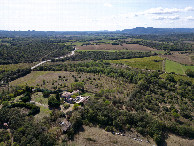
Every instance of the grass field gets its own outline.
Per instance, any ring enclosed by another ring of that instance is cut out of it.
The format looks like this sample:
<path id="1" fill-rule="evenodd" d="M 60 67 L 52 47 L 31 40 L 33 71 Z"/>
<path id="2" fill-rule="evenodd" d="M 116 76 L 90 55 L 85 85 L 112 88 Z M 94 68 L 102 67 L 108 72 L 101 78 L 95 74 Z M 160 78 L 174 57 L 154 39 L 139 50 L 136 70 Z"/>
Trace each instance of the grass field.
<path id="1" fill-rule="evenodd" d="M 81 46 L 83 43 L 87 43 L 85 42 L 67 42 L 66 45 Z"/>
<path id="2" fill-rule="evenodd" d="M 154 70 L 162 70 L 162 64 L 163 58 L 156 56 L 152 56 L 150 57 L 138 58 L 128 59 L 114 60 L 110 60 L 106 62 L 113 63 L 120 63 L 125 64 L 133 68 L 145 69 Z"/>
<path id="3" fill-rule="evenodd" d="M 171 72 L 175 72 L 176 74 L 185 75 L 185 71 L 188 69 L 192 70 L 193 72 L 194 70 L 194 66 L 189 66 L 183 65 L 179 63 L 173 61 L 167 60 L 166 59 L 165 66 L 165 71 L 169 73 Z"/>
<path id="4" fill-rule="evenodd" d="M 141 137 L 138 138 L 142 139 L 142 142 L 132 139 L 137 136 L 136 135 L 135 133 L 126 133 L 125 136 L 118 135 L 114 135 L 110 132 L 106 132 L 105 130 L 95 127 L 84 126 L 81 132 L 75 136 L 74 140 L 68 142 L 67 145 L 70 146 L 83 146 L 81 145 L 88 146 L 152 146 L 156 145 L 148 136 L 149 143 L 145 142 L 147 141 L 147 138 L 139 136 Z M 166 140 L 166 145 L 173 146 L 191 146 L 194 140 L 192 139 L 184 139 L 178 136 L 171 134 L 169 134 L 167 139 Z"/>
<path id="5" fill-rule="evenodd" d="M 43 106 L 36 104 L 36 105 L 40 107 L 40 113 L 36 115 L 35 114 L 35 118 L 38 122 L 39 121 L 44 117 L 49 117 L 49 116 L 52 111 L 53 110 L 49 110 L 49 108 L 45 106 Z"/>
<path id="6" fill-rule="evenodd" d="M 40 83 L 40 81 L 42 81 L 41 77 L 49 73 L 52 73 L 48 71 L 41 71 L 43 72 L 39 71 L 41 72 L 32 72 L 32 73 L 27 75 L 27 76 L 20 78 L 10 83 L 10 85 L 14 86 L 18 85 L 16 86 L 23 86 L 27 85 L 34 86 L 38 83 Z"/>
<path id="7" fill-rule="evenodd" d="M 37 92 L 33 94 L 32 93 L 31 101 L 35 101 L 35 104 L 40 107 L 40 113 L 35 116 L 35 119 L 38 121 L 42 119 L 44 117 L 48 117 L 50 115 L 51 111 L 48 107 L 48 98 L 44 98 L 42 94 L 42 92 Z"/>
<path id="8" fill-rule="evenodd" d="M 126 83 L 121 80 L 119 80 L 105 76 L 106 75 L 98 75 L 90 73 L 78 73 L 74 72 L 56 71 L 34 71 L 29 74 L 10 83 L 11 86 L 22 85 L 27 85 L 36 87 L 36 86 L 43 89 L 56 90 L 56 89 L 67 90 L 71 88 L 71 83 L 75 83 L 75 80 L 79 82 L 84 82 L 84 88 L 87 92 L 92 93 L 98 93 L 101 89 L 108 90 L 112 89 L 111 90 L 110 92 L 114 93 L 116 97 L 122 97 L 127 94 L 131 92 L 131 91 L 134 86 L 134 84 L 132 84 Z M 33 100 L 42 104 L 47 103 L 46 99 L 41 98 L 41 93 L 39 93 L 32 96 Z"/>
<path id="9" fill-rule="evenodd" d="M 30 100 L 37 102 L 41 104 L 48 105 L 48 98 L 43 98 L 42 92 L 37 92 L 33 94 L 31 98 L 33 98 Z"/>
<path id="10" fill-rule="evenodd" d="M 105 130 L 95 127 L 84 126 L 82 131 L 77 134 L 74 139 L 74 140 L 67 143 L 69 145 L 74 146 L 72 145 L 78 146 L 76 145 L 83 146 L 118 146 L 116 145 L 123 146 L 131 145 L 134 146 L 147 146 L 156 144 L 150 139 L 150 142 L 152 143 L 146 143 L 146 138 L 143 138 L 142 136 L 143 141 L 142 142 L 134 140 L 133 138 L 137 136 L 133 133 L 128 134 L 128 133 L 124 136 L 118 135 L 114 135 L 110 132 L 106 132 Z"/>

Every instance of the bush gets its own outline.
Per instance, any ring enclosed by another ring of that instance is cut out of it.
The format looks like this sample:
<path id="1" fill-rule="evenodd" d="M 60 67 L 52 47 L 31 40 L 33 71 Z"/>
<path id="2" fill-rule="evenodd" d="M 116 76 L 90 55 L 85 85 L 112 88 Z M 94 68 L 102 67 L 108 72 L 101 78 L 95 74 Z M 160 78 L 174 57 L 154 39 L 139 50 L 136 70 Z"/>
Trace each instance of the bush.
<path id="1" fill-rule="evenodd" d="M 0 142 L 5 142 L 9 140 L 10 138 L 9 134 L 6 130 L 2 130 L 1 132 L 0 130 Z"/>
<path id="2" fill-rule="evenodd" d="M 188 68 L 185 72 L 187 76 L 194 78 L 194 71 L 192 71 L 189 69 Z"/>
<path id="3" fill-rule="evenodd" d="M 37 106 L 33 104 L 21 102 L 17 102 L 19 103 L 14 103 L 7 107 L 11 108 L 20 107 L 24 107 L 31 110 L 30 111 L 28 114 L 29 115 L 34 115 L 40 112 L 40 107 Z"/>
<path id="4" fill-rule="evenodd" d="M 48 102 L 49 107 L 56 108 L 58 108 L 60 105 L 60 101 L 58 101 L 54 96 L 50 96 L 52 97 L 49 97 Z"/>
<path id="5" fill-rule="evenodd" d="M 48 98 L 50 96 L 50 92 L 48 90 L 44 90 L 42 93 L 44 98 Z"/>
<path id="6" fill-rule="evenodd" d="M 68 109 L 70 106 L 70 104 L 66 103 L 63 105 L 64 109 Z"/>

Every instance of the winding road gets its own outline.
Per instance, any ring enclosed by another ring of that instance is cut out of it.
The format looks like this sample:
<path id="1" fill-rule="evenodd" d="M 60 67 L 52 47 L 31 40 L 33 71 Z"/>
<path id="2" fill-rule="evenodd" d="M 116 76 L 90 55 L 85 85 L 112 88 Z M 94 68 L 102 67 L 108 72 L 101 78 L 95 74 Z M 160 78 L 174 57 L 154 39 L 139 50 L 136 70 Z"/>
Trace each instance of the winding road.
<path id="1" fill-rule="evenodd" d="M 70 51 L 72 52 L 68 54 L 68 55 L 60 57 L 55 58 L 55 60 L 61 59 L 72 56 L 75 54 L 76 48 L 72 51 Z M 43 61 L 32 67 L 31 66 L 31 70 L 32 70 L 37 67 L 47 62 L 51 62 L 51 60 L 45 60 L 47 61 Z"/>

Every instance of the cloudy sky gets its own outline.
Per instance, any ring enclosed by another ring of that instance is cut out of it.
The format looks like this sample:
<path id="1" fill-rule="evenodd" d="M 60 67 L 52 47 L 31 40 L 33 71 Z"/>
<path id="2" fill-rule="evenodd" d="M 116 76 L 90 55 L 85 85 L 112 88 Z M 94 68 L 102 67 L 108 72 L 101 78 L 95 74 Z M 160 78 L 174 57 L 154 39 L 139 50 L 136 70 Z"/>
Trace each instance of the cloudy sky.
<path id="1" fill-rule="evenodd" d="M 0 0 L 0 30 L 40 30 L 47 31 L 45 30 L 66 31 L 74 31 L 97 30 L 120 30 L 128 28 L 141 27 L 151 27 L 174 28 L 194 28 L 194 0 Z"/>

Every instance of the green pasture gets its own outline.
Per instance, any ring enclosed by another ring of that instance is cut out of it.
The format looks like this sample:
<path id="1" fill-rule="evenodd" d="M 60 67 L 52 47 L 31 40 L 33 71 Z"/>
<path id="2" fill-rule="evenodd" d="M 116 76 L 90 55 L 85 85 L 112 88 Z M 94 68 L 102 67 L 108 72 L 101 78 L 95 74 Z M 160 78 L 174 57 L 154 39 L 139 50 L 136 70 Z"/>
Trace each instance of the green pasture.
<path id="1" fill-rule="evenodd" d="M 190 66 L 184 65 L 181 64 L 170 60 L 166 60 L 165 65 L 165 71 L 169 73 L 172 72 L 177 73 L 175 74 L 185 75 L 185 71 L 188 69 L 192 70 L 193 72 L 194 70 L 194 66 Z"/>
<path id="2" fill-rule="evenodd" d="M 154 70 L 162 70 L 162 64 L 163 58 L 162 58 L 158 56 L 150 56 L 152 57 L 136 58 L 129 59 L 113 60 L 109 60 L 106 62 L 113 63 L 120 63 L 124 64 L 133 68 L 145 69 Z"/>

